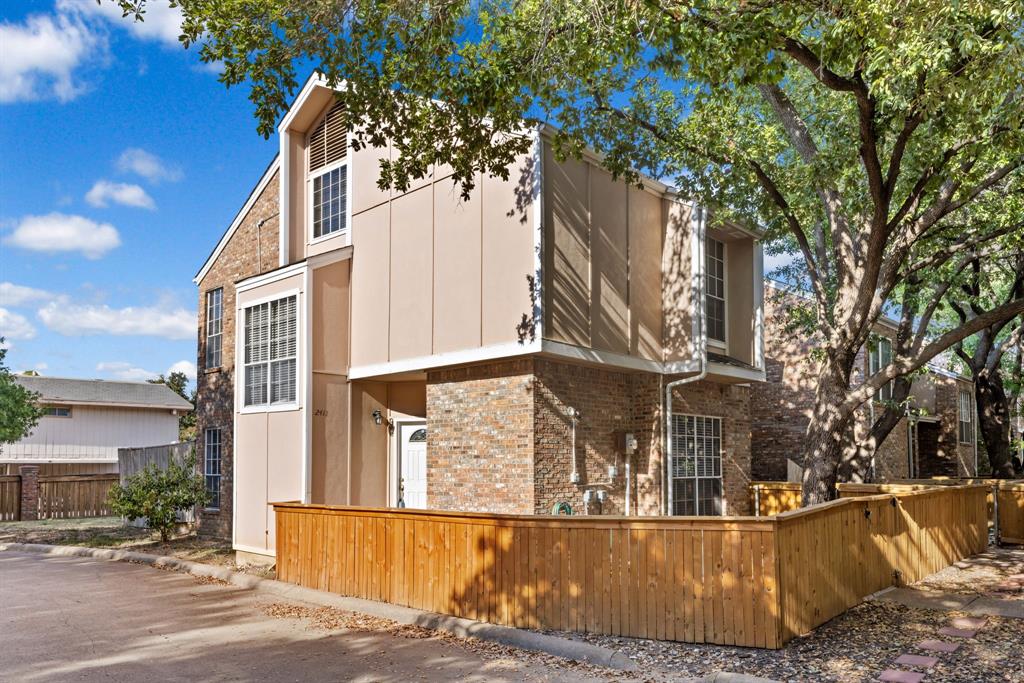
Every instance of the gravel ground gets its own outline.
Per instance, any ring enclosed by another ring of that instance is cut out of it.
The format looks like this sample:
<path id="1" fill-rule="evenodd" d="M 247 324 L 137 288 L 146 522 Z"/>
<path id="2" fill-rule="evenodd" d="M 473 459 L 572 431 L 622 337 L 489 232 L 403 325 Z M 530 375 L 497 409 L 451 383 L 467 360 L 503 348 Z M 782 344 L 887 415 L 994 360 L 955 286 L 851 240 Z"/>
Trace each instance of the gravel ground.
<path id="1" fill-rule="evenodd" d="M 978 594 L 988 597 L 1017 600 L 1024 600 L 1024 546 L 1010 546 L 1001 548 L 992 547 L 987 553 L 957 563 L 917 583 L 916 586 L 924 589 L 969 594 Z"/>
<path id="2" fill-rule="evenodd" d="M 12 542 L 78 546 L 127 550 L 174 557 L 187 560 L 222 566 L 267 578 L 274 578 L 273 569 L 254 565 L 238 565 L 235 561 L 235 554 L 227 541 L 188 534 L 174 538 L 166 543 L 160 541 L 159 533 L 147 529 L 125 525 L 118 517 L 99 517 L 76 519 L 59 519 L 18 522 L 0 522 L 0 543 Z"/>
<path id="3" fill-rule="evenodd" d="M 915 645 L 923 639 L 942 639 L 937 629 L 949 625 L 951 619 L 965 613 L 912 609 L 894 603 L 872 602 L 863 604 L 820 627 L 806 637 L 794 639 L 783 650 L 770 650 L 675 643 L 584 634 L 550 633 L 616 649 L 636 661 L 642 669 L 664 671 L 683 676 L 700 677 L 722 670 L 784 681 L 831 681 L 847 683 L 874 681 L 883 670 L 894 666 L 895 659 L 902 654 L 933 654 L 916 649 Z M 967 640 L 956 653 L 939 655 L 940 662 L 929 674 L 927 680 L 956 682 L 1003 681 L 1011 683 L 1024 683 L 1024 621 L 989 616 L 988 622 L 974 640 Z"/>

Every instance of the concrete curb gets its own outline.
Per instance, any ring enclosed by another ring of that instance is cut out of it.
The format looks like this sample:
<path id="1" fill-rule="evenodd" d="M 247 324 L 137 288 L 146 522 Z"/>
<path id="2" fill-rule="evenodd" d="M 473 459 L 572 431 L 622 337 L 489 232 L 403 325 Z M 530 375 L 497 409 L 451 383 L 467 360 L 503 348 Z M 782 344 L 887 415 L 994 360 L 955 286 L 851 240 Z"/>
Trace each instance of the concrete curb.
<path id="1" fill-rule="evenodd" d="M 624 671 L 634 671 L 638 668 L 634 661 L 614 650 L 578 641 L 389 604 L 331 594 L 270 579 L 264 579 L 221 567 L 165 556 L 119 550 L 37 544 L 9 543 L 0 545 L 0 551 L 16 551 L 63 557 L 81 557 L 138 563 L 227 582 L 240 588 L 278 597 L 368 614 L 402 623 L 446 632 L 457 636 L 477 639 L 549 654 L 568 659 Z M 721 682 L 730 681 L 740 682 L 754 679 L 721 678 L 722 673 L 702 680 Z"/>

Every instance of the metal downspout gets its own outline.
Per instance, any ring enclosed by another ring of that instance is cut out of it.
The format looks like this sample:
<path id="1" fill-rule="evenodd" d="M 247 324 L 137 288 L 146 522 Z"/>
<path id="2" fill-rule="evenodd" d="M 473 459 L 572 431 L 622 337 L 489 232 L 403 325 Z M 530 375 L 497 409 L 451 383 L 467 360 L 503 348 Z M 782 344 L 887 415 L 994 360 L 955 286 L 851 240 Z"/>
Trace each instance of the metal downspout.
<path id="1" fill-rule="evenodd" d="M 665 393 L 664 434 L 666 446 L 665 451 L 666 455 L 663 491 L 663 506 L 666 514 L 672 515 L 669 506 L 669 488 L 671 484 L 671 478 L 673 451 L 672 428 L 672 392 L 678 386 L 703 380 L 707 373 L 707 341 L 705 307 L 706 294 L 705 271 L 705 253 L 706 209 L 697 205 L 698 219 L 697 233 L 698 245 L 698 270 L 699 304 L 697 312 L 700 322 L 699 349 L 699 371 L 696 375 L 668 382 L 664 388 Z"/>

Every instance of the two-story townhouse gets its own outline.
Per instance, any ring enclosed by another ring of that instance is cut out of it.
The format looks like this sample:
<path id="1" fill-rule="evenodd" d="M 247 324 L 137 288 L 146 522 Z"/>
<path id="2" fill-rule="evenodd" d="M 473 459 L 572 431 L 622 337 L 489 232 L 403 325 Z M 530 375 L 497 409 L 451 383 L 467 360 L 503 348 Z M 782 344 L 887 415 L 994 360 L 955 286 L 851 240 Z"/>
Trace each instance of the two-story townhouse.
<path id="1" fill-rule="evenodd" d="M 796 303 L 799 295 L 790 289 L 770 283 L 766 284 L 765 313 L 765 349 L 766 381 L 752 386 L 752 446 L 757 456 L 753 468 L 755 479 L 769 481 L 800 481 L 802 471 L 800 460 L 805 432 L 815 400 L 816 362 L 812 353 L 818 340 L 793 333 L 787 328 L 789 308 Z M 904 416 L 876 450 L 870 476 L 877 481 L 940 476 L 974 476 L 978 470 L 978 458 L 973 384 L 969 378 L 932 363 L 913 379 Z M 890 362 L 897 326 L 897 321 L 882 317 L 874 327 L 871 342 L 858 353 L 851 382 L 856 386 Z M 858 411 L 853 433 L 862 437 L 893 395 L 890 383 Z"/>
<path id="2" fill-rule="evenodd" d="M 762 254 L 758 235 L 738 227 L 710 228 L 704 211 L 652 179 L 636 187 L 613 179 L 593 157 L 558 162 L 543 130 L 531 132 L 531 152 L 516 161 L 507 180 L 482 175 L 467 200 L 442 166 L 403 192 L 378 188 L 379 161 L 389 149 L 351 149 L 349 134 L 338 125 L 333 91 L 312 77 L 279 125 L 280 155 L 253 195 L 277 192 L 277 202 L 251 200 L 196 278 L 200 288 L 200 376 L 210 378 L 199 386 L 200 439 L 216 445 L 210 458 L 222 467 L 222 515 L 229 498 L 234 511 L 233 542 L 237 551 L 266 556 L 275 552 L 272 501 L 293 500 L 341 504 L 532 513 L 699 514 L 746 513 L 751 466 L 749 384 L 763 379 L 761 326 Z M 253 264 L 253 248 L 277 258 L 276 267 L 230 282 L 221 260 L 237 258 Z M 212 343 L 220 345 L 219 373 L 207 368 Z M 276 211 L 276 248 L 270 248 L 270 221 Z"/>

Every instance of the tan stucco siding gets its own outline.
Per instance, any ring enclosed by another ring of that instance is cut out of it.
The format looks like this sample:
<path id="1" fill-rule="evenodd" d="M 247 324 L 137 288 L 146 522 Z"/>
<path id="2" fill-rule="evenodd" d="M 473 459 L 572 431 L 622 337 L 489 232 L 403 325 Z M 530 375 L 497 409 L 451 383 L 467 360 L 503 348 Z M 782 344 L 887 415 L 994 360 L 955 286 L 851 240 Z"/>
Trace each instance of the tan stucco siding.
<path id="1" fill-rule="evenodd" d="M 351 383 L 351 430 L 350 501 L 351 505 L 378 506 L 388 506 L 388 456 L 389 438 L 386 424 L 376 425 L 372 416 L 374 410 L 380 410 L 385 416 L 387 412 L 387 384 L 382 382 L 364 382 L 359 381 Z"/>
<path id="2" fill-rule="evenodd" d="M 313 372 L 347 374 L 349 358 L 349 333 L 350 271 L 351 261 L 346 259 L 313 270 L 311 274 L 312 316 L 312 357 L 311 368 Z"/>
<path id="3" fill-rule="evenodd" d="M 741 361 L 752 364 L 754 359 L 754 280 L 752 276 L 754 269 L 754 244 L 752 239 L 738 239 L 727 244 L 726 263 L 726 290 L 728 355 Z"/>
<path id="4" fill-rule="evenodd" d="M 289 147 L 287 156 L 284 162 L 289 164 L 289 189 L 290 195 L 288 205 L 288 263 L 295 263 L 306 258 L 306 244 L 307 240 L 306 229 L 306 152 L 305 137 L 302 133 L 289 136 Z"/>
<path id="5" fill-rule="evenodd" d="M 544 232 L 544 299 L 545 339 L 655 361 L 663 360 L 663 337 L 668 336 L 669 360 L 693 358 L 690 285 L 692 259 L 690 235 L 693 225 L 689 207 L 619 180 L 589 159 L 557 161 L 550 147 L 545 144 L 543 162 Z"/>
<path id="6" fill-rule="evenodd" d="M 236 350 L 239 356 L 235 409 L 236 413 L 234 475 L 235 479 L 235 516 L 234 545 L 244 550 L 263 551 L 273 555 L 275 545 L 273 512 L 268 503 L 278 501 L 302 500 L 304 496 L 303 481 L 305 458 L 303 432 L 305 425 L 304 395 L 309 378 L 309 357 L 304 357 L 306 345 L 306 295 L 303 273 L 299 273 L 237 293 L 239 329 Z M 244 309 L 252 303 L 297 293 L 297 345 L 299 358 L 297 368 L 296 402 L 293 406 L 253 407 L 246 408 L 241 404 L 244 385 Z"/>
<path id="7" fill-rule="evenodd" d="M 517 161 L 508 181 L 483 176 L 467 201 L 449 177 L 417 180 L 408 192 L 374 193 L 364 185 L 353 187 L 358 200 L 353 207 L 352 334 L 352 367 L 418 358 L 518 341 L 533 318 L 530 277 L 534 275 L 535 240 L 531 202 L 528 192 L 525 201 L 518 189 L 532 181 L 523 177 L 530 165 L 528 156 Z M 353 163 L 371 162 L 373 153 L 363 150 L 355 154 Z M 352 175 L 359 179 L 365 174 L 356 166 Z M 368 203 L 384 201 L 364 209 Z"/>

